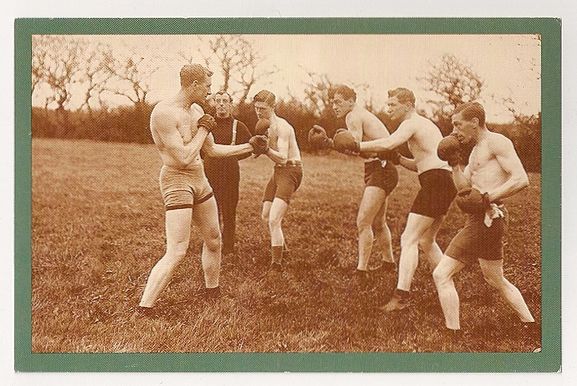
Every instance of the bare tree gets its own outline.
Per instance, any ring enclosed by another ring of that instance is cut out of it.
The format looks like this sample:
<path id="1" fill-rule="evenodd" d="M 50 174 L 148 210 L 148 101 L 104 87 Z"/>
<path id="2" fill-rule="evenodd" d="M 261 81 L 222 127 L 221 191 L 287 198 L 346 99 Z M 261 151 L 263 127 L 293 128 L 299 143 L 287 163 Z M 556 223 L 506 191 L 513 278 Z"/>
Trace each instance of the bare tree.
<path id="1" fill-rule="evenodd" d="M 50 88 L 51 94 L 45 97 L 45 108 L 54 103 L 57 111 L 62 112 L 69 103 L 72 97 L 72 88 L 80 82 L 80 75 L 82 64 L 81 54 L 83 47 L 81 41 L 77 39 L 54 35 L 42 35 L 33 37 L 32 72 L 32 89 L 33 93 L 41 83 L 44 84 Z"/>
<path id="2" fill-rule="evenodd" d="M 111 79 L 116 79 L 115 87 L 108 87 L 104 90 L 114 95 L 122 97 L 127 99 L 137 107 L 145 104 L 147 96 L 150 91 L 150 79 L 152 74 L 158 70 L 159 66 L 154 66 L 152 61 L 134 53 L 127 56 L 121 57 L 111 51 L 107 51 L 104 55 L 103 60 L 103 67 L 107 72 Z"/>
<path id="3" fill-rule="evenodd" d="M 102 95 L 107 89 L 107 84 L 109 80 L 113 75 L 108 70 L 105 61 L 112 55 L 111 50 L 108 46 L 102 44 L 98 44 L 94 46 L 86 46 L 85 62 L 83 70 L 82 79 L 85 84 L 85 89 L 82 102 L 78 110 L 86 108 L 92 118 L 93 110 L 93 105 L 92 101 L 96 100 L 100 109 L 106 110 L 106 104 L 103 100 Z"/>
<path id="4" fill-rule="evenodd" d="M 319 74 L 312 71 L 307 71 L 310 80 L 305 85 L 304 94 L 305 92 L 305 98 L 310 109 L 318 116 L 322 114 L 326 111 L 330 110 L 331 106 L 331 102 L 329 98 L 329 91 L 335 84 L 331 80 L 327 74 Z"/>
<path id="5" fill-rule="evenodd" d="M 484 84 L 480 76 L 476 73 L 467 65 L 461 62 L 455 55 L 444 54 L 438 64 L 431 64 L 432 68 L 425 76 L 417 79 L 423 83 L 425 89 L 434 93 L 436 97 L 427 101 L 427 103 L 433 106 L 433 119 L 444 126 L 449 118 L 452 111 L 460 104 L 478 99 Z"/>
<path id="6" fill-rule="evenodd" d="M 196 62 L 195 57 L 201 57 L 205 64 L 210 68 L 216 68 L 216 70 L 222 78 L 222 85 L 220 88 L 230 93 L 240 106 L 245 104 L 249 94 L 257 81 L 264 79 L 274 73 L 278 69 L 274 68 L 265 70 L 261 68 L 262 63 L 264 59 L 250 41 L 241 35 L 218 35 L 205 39 L 199 38 L 199 45 L 191 52 L 180 51 L 179 56 L 189 63 Z"/>

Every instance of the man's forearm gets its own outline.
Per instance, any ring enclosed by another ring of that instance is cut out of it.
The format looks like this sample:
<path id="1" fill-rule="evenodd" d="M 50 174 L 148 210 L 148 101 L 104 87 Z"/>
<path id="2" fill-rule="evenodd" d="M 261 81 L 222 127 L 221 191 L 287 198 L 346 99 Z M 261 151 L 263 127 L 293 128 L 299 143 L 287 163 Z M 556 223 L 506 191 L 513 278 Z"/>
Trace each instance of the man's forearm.
<path id="1" fill-rule="evenodd" d="M 183 146 L 178 153 L 177 157 L 181 164 L 185 166 L 189 164 L 198 156 L 206 138 L 209 133 L 204 127 L 200 127 L 196 135 L 192 139 L 189 143 Z"/>
<path id="2" fill-rule="evenodd" d="M 288 157 L 282 153 L 273 149 L 269 148 L 266 154 L 272 161 L 278 164 L 286 164 Z"/>
<path id="3" fill-rule="evenodd" d="M 399 164 L 401 165 L 407 169 L 413 171 L 418 171 L 416 163 L 414 159 L 408 158 L 401 155 L 399 159 Z"/>
<path id="4" fill-rule="evenodd" d="M 253 150 L 251 144 L 227 145 L 217 144 L 213 144 L 211 148 L 206 150 L 206 154 L 210 157 L 217 158 L 221 158 L 234 156 L 238 156 L 250 153 Z"/>
<path id="5" fill-rule="evenodd" d="M 504 198 L 509 197 L 517 193 L 529 185 L 529 182 L 527 176 L 520 176 L 518 177 L 513 177 L 508 180 L 503 184 L 492 190 L 487 192 L 489 197 L 489 200 L 493 202 Z"/>
<path id="6" fill-rule="evenodd" d="M 359 144 L 361 152 L 375 152 L 392 150 L 393 148 L 391 142 L 386 138 L 381 138 L 376 140 L 361 142 Z"/>

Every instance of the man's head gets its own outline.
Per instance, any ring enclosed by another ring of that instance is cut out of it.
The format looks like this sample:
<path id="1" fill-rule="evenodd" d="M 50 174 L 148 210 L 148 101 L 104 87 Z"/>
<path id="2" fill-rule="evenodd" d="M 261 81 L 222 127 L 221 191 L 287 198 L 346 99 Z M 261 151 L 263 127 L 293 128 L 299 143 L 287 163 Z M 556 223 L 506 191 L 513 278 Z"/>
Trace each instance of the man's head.
<path id="1" fill-rule="evenodd" d="M 341 118 L 347 115 L 354 107 L 356 103 L 356 95 L 355 91 L 351 88 L 345 85 L 336 85 L 329 90 L 328 95 L 337 118 Z"/>
<path id="2" fill-rule="evenodd" d="M 274 112 L 275 102 L 276 98 L 274 94 L 267 90 L 262 90 L 256 94 L 253 99 L 255 111 L 258 119 L 270 119 Z"/>
<path id="3" fill-rule="evenodd" d="M 407 115 L 413 111 L 415 107 L 415 97 L 412 91 L 408 89 L 404 88 L 397 88 L 388 91 L 387 112 L 392 121 L 402 121 L 407 118 Z"/>
<path id="4" fill-rule="evenodd" d="M 216 111 L 216 116 L 219 118 L 227 118 L 231 117 L 233 108 L 231 95 L 227 91 L 221 90 L 214 94 L 214 99 Z"/>
<path id="5" fill-rule="evenodd" d="M 485 124 L 485 111 L 482 105 L 477 102 L 470 102 L 459 105 L 452 114 L 452 123 L 455 131 L 459 136 L 462 143 L 472 145 L 477 143 L 478 137 L 480 130 L 484 128 Z"/>
<path id="6" fill-rule="evenodd" d="M 180 71 L 180 82 L 182 90 L 186 92 L 187 96 L 191 98 L 191 103 L 204 103 L 206 99 L 211 93 L 211 77 L 213 74 L 209 69 L 199 64 L 190 64 L 182 67 Z"/>

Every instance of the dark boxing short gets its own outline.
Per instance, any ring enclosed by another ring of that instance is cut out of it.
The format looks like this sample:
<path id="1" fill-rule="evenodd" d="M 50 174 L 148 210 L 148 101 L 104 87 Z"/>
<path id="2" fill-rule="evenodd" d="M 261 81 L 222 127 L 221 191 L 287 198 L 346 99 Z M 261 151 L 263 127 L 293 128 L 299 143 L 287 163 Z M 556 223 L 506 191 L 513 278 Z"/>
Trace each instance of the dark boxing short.
<path id="1" fill-rule="evenodd" d="M 399 178 L 397 168 L 390 162 L 386 162 L 386 164 L 383 168 L 381 159 L 365 163 L 365 171 L 364 180 L 366 186 L 374 186 L 383 189 L 386 193 L 388 195 L 394 190 L 398 183 Z"/>
<path id="2" fill-rule="evenodd" d="M 301 184 L 303 174 L 302 163 L 299 161 L 290 161 L 285 165 L 275 165 L 274 172 L 266 186 L 262 202 L 269 201 L 273 202 L 274 198 L 279 198 L 289 204 L 292 196 Z"/>
<path id="3" fill-rule="evenodd" d="M 457 193 L 453 180 L 451 171 L 442 169 L 432 169 L 419 174 L 420 189 L 412 205 L 410 212 L 432 218 L 436 218 L 446 214 L 451 204 Z"/>

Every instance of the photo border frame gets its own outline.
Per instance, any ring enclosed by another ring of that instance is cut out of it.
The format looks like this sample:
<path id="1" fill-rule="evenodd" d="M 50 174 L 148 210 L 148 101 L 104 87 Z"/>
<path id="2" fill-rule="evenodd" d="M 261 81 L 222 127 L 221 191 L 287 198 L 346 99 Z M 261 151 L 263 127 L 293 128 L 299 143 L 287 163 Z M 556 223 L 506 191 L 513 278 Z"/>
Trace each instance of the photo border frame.
<path id="1" fill-rule="evenodd" d="M 15 172 L 14 299 L 14 365 L 16 371 L 81 372 L 189 372 L 193 371 L 236 372 L 541 372 L 558 372 L 561 365 L 561 20 L 552 18 L 223 18 L 177 19 L 157 18 L 79 19 L 16 19 L 15 24 Z M 159 34 L 483 34 L 541 34 L 541 67 L 542 155 L 541 185 L 542 327 L 542 350 L 536 353 L 334 353 L 32 353 L 31 216 L 32 212 L 31 157 L 31 37 L 36 34 L 116 35 Z"/>

